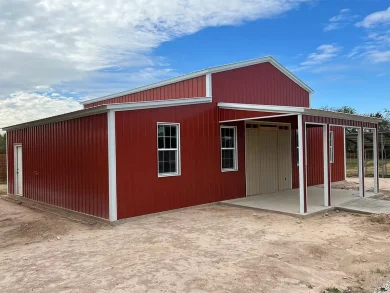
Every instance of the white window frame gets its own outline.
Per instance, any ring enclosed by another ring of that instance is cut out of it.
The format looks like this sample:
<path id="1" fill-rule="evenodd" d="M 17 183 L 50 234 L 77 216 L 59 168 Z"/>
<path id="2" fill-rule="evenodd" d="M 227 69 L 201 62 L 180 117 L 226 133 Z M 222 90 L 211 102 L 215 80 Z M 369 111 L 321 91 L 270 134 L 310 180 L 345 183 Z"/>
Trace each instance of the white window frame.
<path id="1" fill-rule="evenodd" d="M 158 177 L 165 177 L 180 176 L 181 174 L 181 164 L 180 143 L 180 123 L 168 122 L 157 122 L 156 136 L 157 148 L 157 171 Z M 177 128 L 177 132 L 176 130 L 177 136 L 177 144 L 176 148 L 172 148 L 166 149 L 167 148 L 159 149 L 158 142 L 158 130 L 159 126 L 176 126 Z M 176 168 L 177 172 L 164 173 L 160 173 L 159 170 L 159 151 L 171 151 L 173 150 L 177 151 L 176 152 Z"/>
<path id="2" fill-rule="evenodd" d="M 227 172 L 238 171 L 238 154 L 237 135 L 237 126 L 220 126 L 220 149 L 221 167 L 221 171 L 223 172 Z M 223 128 L 232 129 L 234 130 L 234 148 L 223 148 L 222 145 L 222 130 Z M 233 150 L 234 168 L 223 168 L 223 162 L 222 158 L 223 150 Z"/>
<path id="3" fill-rule="evenodd" d="M 329 133 L 329 157 L 330 163 L 334 163 L 334 133 L 335 132 L 331 131 Z"/>

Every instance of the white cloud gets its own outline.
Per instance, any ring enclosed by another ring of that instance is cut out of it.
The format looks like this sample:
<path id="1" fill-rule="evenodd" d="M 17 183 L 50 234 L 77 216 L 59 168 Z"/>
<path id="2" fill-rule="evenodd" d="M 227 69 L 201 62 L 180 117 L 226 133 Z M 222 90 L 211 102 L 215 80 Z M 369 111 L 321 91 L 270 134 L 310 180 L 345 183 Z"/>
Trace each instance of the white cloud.
<path id="1" fill-rule="evenodd" d="M 354 47 L 348 55 L 349 58 L 357 59 L 358 58 L 363 58 L 367 60 L 372 63 L 379 63 L 390 62 L 390 30 L 386 31 L 376 32 L 369 32 L 366 38 L 366 42 L 364 44 Z"/>
<path id="2" fill-rule="evenodd" d="M 367 16 L 360 22 L 356 24 L 358 27 L 371 28 L 379 25 L 386 24 L 390 24 L 390 7 L 389 7 L 385 10 L 376 12 L 371 14 Z"/>
<path id="3" fill-rule="evenodd" d="M 317 52 L 309 54 L 306 60 L 299 65 L 304 67 L 308 66 L 312 66 L 319 65 L 325 62 L 327 62 L 331 60 L 336 57 L 341 50 L 341 48 L 336 45 L 332 44 L 325 44 L 318 47 L 317 48 Z"/>
<path id="4" fill-rule="evenodd" d="M 49 116 L 53 116 L 81 109 L 82 107 L 78 102 L 71 98 L 59 95 L 54 98 L 47 94 L 27 93 L 19 92 L 11 95 L 5 99 L 0 99 L 0 128 L 42 118 Z"/>
<path id="5" fill-rule="evenodd" d="M 0 0 L 0 62 L 2 69 L 0 73 L 0 101 L 3 107 L 11 109 L 9 103 L 4 105 L 4 99 L 16 99 L 9 94 L 21 91 L 29 92 L 46 87 L 66 89 L 70 92 L 74 92 L 70 85 L 78 85 L 77 92 L 80 93 L 81 84 L 88 95 L 98 94 L 105 90 L 94 88 L 97 79 L 101 81 L 102 75 L 118 76 L 113 69 L 149 67 L 149 72 L 144 71 L 141 80 L 147 82 L 169 74 L 167 66 L 161 67 L 160 60 L 151 52 L 162 43 L 185 35 L 192 34 L 204 28 L 227 25 L 236 25 L 246 21 L 276 16 L 295 8 L 301 4 L 311 0 L 191 0 L 187 1 L 179 0 L 162 1 L 158 0 L 99 0 L 91 1 L 75 0 L 71 1 L 55 0 L 16 0 L 10 1 Z M 120 89 L 124 86 L 130 87 L 131 82 L 120 84 L 113 82 L 111 77 L 110 90 Z M 42 102 L 41 97 L 33 94 L 23 94 L 25 99 L 37 99 Z M 21 115 L 26 111 L 26 107 L 20 107 Z M 52 96 L 53 101 L 59 97 Z M 7 120 L 16 121 L 13 117 Z M 47 116 L 53 112 L 45 112 Z M 8 112 L 3 109 L 3 114 Z M 73 105 L 71 100 L 67 101 Z"/>
<path id="6" fill-rule="evenodd" d="M 353 19 L 357 18 L 359 16 L 350 14 L 351 10 L 346 8 L 347 9 L 344 9 L 340 10 L 338 14 L 330 18 L 328 24 L 322 29 L 326 32 L 339 29 L 345 27 L 351 23 Z"/>

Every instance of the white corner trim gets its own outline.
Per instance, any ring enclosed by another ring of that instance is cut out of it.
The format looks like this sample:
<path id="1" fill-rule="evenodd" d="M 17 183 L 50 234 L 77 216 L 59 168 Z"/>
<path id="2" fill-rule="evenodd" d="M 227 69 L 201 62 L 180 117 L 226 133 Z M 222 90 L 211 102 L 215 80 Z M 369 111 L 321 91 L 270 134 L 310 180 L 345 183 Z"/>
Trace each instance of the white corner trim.
<path id="1" fill-rule="evenodd" d="M 8 137 L 9 133 L 6 133 L 6 163 L 6 178 L 7 190 L 7 194 L 9 194 L 9 165 L 8 167 L 9 163 L 9 157 L 10 153 L 9 155 L 8 144 Z"/>
<path id="2" fill-rule="evenodd" d="M 213 74 L 210 73 L 206 74 L 206 97 L 212 97 L 212 75 Z"/>
<path id="3" fill-rule="evenodd" d="M 311 88 L 291 72 L 272 57 L 270 55 L 265 57 L 257 58 L 249 60 L 228 64 L 212 67 L 176 77 L 159 82 L 139 87 L 134 89 L 121 92 L 96 98 L 81 102 L 82 105 L 85 105 L 101 101 L 135 93 L 159 87 L 175 83 L 186 80 L 205 75 L 220 72 L 236 69 L 253 65 L 269 62 L 276 68 L 301 87 L 310 93 L 315 92 Z M 206 78 L 207 81 L 207 75 Z"/>
<path id="4" fill-rule="evenodd" d="M 107 111 L 108 135 L 108 166 L 109 178 L 108 176 L 109 184 L 109 221 L 117 221 L 117 197 L 116 174 L 116 142 L 115 119 L 115 111 Z"/>
<path id="5" fill-rule="evenodd" d="M 114 104 L 110 104 L 106 105 L 108 110 L 121 111 L 137 110 L 146 109 L 159 108 L 177 106 L 193 105 L 196 104 L 211 103 L 212 99 L 209 97 L 200 97 L 198 98 L 192 98 L 180 99 L 166 100 L 152 101 L 140 102 L 128 103 Z"/>

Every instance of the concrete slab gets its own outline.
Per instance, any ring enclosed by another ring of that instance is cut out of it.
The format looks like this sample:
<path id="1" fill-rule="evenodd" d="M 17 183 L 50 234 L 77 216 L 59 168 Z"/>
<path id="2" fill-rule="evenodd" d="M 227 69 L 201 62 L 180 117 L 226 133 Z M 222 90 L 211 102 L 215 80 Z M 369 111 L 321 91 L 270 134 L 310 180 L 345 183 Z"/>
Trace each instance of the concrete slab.
<path id="1" fill-rule="evenodd" d="M 271 211 L 293 215 L 301 215 L 299 211 L 299 189 L 295 189 L 291 190 L 286 190 L 273 193 L 250 196 L 242 198 L 224 201 L 221 203 L 241 207 Z M 324 207 L 324 189 L 320 186 L 308 187 L 307 199 L 308 207 L 308 211 L 305 215 L 311 215 L 317 213 L 326 211 L 349 201 L 359 198 L 358 191 L 342 189 L 332 189 L 331 203 L 332 207 Z M 373 196 L 373 193 L 367 193 L 367 196 Z"/>
<path id="2" fill-rule="evenodd" d="M 390 201 L 370 198 L 360 198 L 358 199 L 352 200 L 344 203 L 337 206 L 340 210 L 343 210 L 352 212 L 372 214 L 390 213 Z"/>

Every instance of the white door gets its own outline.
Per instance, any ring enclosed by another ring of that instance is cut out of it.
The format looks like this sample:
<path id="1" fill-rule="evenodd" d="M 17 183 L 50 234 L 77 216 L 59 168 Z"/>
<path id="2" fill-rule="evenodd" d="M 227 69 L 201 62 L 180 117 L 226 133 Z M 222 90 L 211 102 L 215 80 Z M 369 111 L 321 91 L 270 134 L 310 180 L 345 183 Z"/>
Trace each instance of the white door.
<path id="1" fill-rule="evenodd" d="M 23 191 L 23 176 L 22 169 L 23 171 L 22 164 L 22 146 L 18 145 L 16 146 L 15 147 L 15 193 L 19 195 L 22 195 Z"/>

